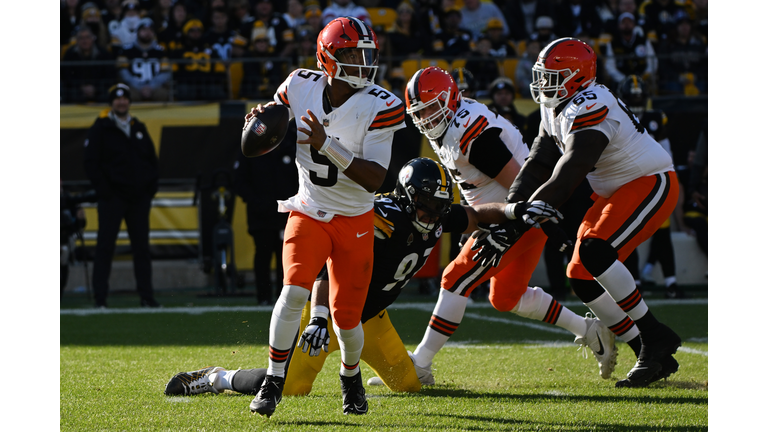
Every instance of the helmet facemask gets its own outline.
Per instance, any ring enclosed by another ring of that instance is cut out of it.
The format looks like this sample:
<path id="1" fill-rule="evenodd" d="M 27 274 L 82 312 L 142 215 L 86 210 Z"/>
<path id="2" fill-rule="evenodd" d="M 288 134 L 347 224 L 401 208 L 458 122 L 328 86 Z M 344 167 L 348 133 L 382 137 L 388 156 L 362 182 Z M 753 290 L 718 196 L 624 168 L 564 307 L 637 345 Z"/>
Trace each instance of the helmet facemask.
<path id="1" fill-rule="evenodd" d="M 570 69 L 563 69 L 559 70 L 551 69 L 547 69 L 543 63 L 539 61 L 532 67 L 532 82 L 530 86 L 532 96 L 535 102 L 543 105 L 549 108 L 555 108 L 563 101 L 572 96 L 565 85 L 578 74 L 580 70 L 571 71 Z"/>
<path id="2" fill-rule="evenodd" d="M 336 51 L 336 56 L 330 53 L 327 49 L 323 48 L 324 53 L 336 63 L 336 70 L 333 78 L 349 83 L 351 87 L 358 89 L 372 85 L 378 68 L 378 49 L 372 48 L 341 48 Z"/>
<path id="3" fill-rule="evenodd" d="M 449 95 L 447 91 L 443 91 L 430 101 L 425 103 L 420 101 L 413 101 L 407 111 L 412 118 L 419 131 L 430 139 L 435 140 L 440 138 L 444 133 L 453 117 L 454 113 L 448 106 Z M 435 111 L 422 118 L 423 110 L 433 107 L 436 103 L 437 106 Z"/>

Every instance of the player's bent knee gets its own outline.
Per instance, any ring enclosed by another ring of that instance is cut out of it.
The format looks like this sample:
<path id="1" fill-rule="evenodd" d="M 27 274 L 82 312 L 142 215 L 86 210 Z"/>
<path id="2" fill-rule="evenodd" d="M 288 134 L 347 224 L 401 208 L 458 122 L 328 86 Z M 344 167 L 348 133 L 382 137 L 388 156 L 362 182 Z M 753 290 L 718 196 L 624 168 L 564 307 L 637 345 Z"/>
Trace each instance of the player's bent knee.
<path id="1" fill-rule="evenodd" d="M 289 285 L 284 287 L 277 301 L 277 303 L 281 304 L 283 308 L 293 311 L 300 311 L 303 309 L 309 298 L 310 291 L 305 288 L 293 285 Z"/>
<path id="2" fill-rule="evenodd" d="M 605 240 L 597 238 L 589 238 L 581 241 L 579 249 L 579 255 L 586 270 L 594 277 L 603 274 L 618 258 L 618 252 Z"/>
<path id="3" fill-rule="evenodd" d="M 522 287 L 522 289 L 512 289 L 512 292 L 506 291 L 503 295 L 499 295 L 500 290 L 496 289 L 492 289 L 489 298 L 491 305 L 497 310 L 501 312 L 508 312 L 513 310 L 519 303 L 528 288 L 527 285 Z"/>
<path id="4" fill-rule="evenodd" d="M 526 291 L 522 296 L 515 307 L 512 312 L 522 317 L 539 320 L 542 319 L 552 299 L 551 296 L 539 287 L 528 287 Z"/>

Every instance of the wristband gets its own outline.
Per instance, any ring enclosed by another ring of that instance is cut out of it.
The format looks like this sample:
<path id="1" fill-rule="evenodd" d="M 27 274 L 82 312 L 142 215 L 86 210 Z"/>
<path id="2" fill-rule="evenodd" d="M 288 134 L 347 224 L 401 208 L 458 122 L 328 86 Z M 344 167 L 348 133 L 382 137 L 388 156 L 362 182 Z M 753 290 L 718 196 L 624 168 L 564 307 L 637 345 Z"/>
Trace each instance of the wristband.
<path id="1" fill-rule="evenodd" d="M 319 151 L 319 153 L 325 156 L 343 172 L 348 168 L 354 158 L 354 154 L 349 150 L 343 146 L 334 138 L 329 135 L 326 139 L 325 142 Z"/>
<path id="2" fill-rule="evenodd" d="M 317 317 L 326 319 L 327 320 L 329 316 L 330 312 L 328 307 L 318 305 L 311 307 L 311 317 L 313 318 Z"/>
<path id="3" fill-rule="evenodd" d="M 514 214 L 516 203 L 511 203 L 506 205 L 504 209 L 504 213 L 507 218 L 511 220 L 515 220 L 517 218 Z"/>

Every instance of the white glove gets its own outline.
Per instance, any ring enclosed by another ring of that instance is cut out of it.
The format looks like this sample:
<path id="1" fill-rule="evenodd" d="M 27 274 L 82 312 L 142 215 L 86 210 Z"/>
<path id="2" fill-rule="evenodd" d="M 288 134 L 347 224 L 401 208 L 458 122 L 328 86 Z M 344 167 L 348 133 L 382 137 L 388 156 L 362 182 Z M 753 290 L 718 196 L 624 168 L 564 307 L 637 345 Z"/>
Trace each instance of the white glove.
<path id="1" fill-rule="evenodd" d="M 505 213 L 508 218 L 512 220 L 521 219 L 527 224 L 536 228 L 540 228 L 539 223 L 548 220 L 556 224 L 563 219 L 563 215 L 556 209 L 545 202 L 540 200 L 536 200 L 532 202 L 520 202 L 509 204 L 505 209 Z"/>
<path id="2" fill-rule="evenodd" d="M 309 349 L 309 356 L 317 356 L 320 354 L 320 350 L 323 349 L 327 354 L 330 339 L 327 327 L 328 327 L 328 322 L 326 318 L 318 317 L 312 317 L 304 330 L 304 331 L 299 340 L 298 346 L 302 348 L 302 352 L 306 353 Z"/>

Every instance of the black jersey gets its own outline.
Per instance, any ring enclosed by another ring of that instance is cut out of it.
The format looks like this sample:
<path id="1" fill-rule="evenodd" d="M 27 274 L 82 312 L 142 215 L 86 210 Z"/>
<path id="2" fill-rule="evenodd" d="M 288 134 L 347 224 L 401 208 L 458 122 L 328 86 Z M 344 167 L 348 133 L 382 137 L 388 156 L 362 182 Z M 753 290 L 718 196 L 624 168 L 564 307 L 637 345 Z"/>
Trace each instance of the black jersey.
<path id="1" fill-rule="evenodd" d="M 429 234 L 423 234 L 416 230 L 410 217 L 394 198 L 393 193 L 389 193 L 376 195 L 374 204 L 375 220 L 374 267 L 366 301 L 362 315 L 362 323 L 374 317 L 394 302 L 404 287 L 410 280 L 424 265 L 443 232 L 464 232 L 468 225 L 468 218 L 465 209 L 459 205 L 453 205 L 447 216 Z"/>
<path id="2" fill-rule="evenodd" d="M 660 110 L 646 110 L 640 119 L 640 122 L 654 139 L 659 142 L 667 137 L 666 125 L 668 120 L 664 112 Z"/>

